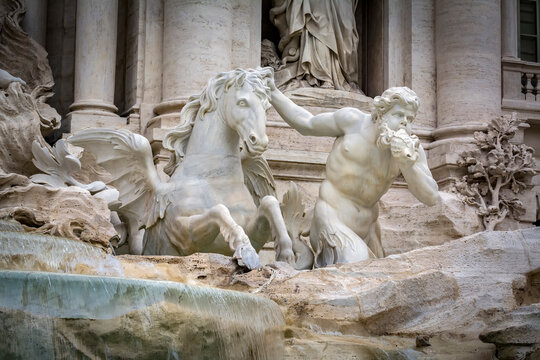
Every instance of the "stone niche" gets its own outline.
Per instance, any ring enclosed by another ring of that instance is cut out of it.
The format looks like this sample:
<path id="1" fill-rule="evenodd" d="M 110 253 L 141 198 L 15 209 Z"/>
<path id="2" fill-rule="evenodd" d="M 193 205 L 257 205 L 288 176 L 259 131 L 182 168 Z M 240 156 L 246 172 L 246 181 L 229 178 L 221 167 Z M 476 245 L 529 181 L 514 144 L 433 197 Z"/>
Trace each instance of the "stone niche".
<path id="1" fill-rule="evenodd" d="M 317 87 L 305 87 L 284 89 L 284 93 L 296 103 L 314 114 L 333 111 L 345 107 L 355 107 L 366 112 L 370 112 L 371 97 L 378 95 L 384 90 L 383 78 L 376 75 L 382 72 L 383 47 L 377 46 L 382 36 L 382 8 L 377 1 L 359 0 L 354 15 L 358 37 L 358 45 L 356 51 L 357 72 L 352 79 L 358 86 L 357 90 L 348 91 Z M 312 204 L 318 193 L 318 186 L 325 176 L 324 171 L 327 156 L 333 145 L 334 138 L 302 136 L 282 120 L 272 108 L 269 112 L 267 130 L 270 141 L 266 155 L 277 181 L 278 194 L 286 192 L 288 181 L 295 181 L 306 194 L 308 204 Z M 278 0 L 262 0 L 261 36 L 263 56 L 262 65 L 273 65 L 265 63 L 264 44 L 272 43 L 276 52 L 274 55 L 280 59 L 284 56 L 278 48 L 280 41 L 280 32 L 271 20 L 273 11 L 281 5 L 289 2 Z"/>

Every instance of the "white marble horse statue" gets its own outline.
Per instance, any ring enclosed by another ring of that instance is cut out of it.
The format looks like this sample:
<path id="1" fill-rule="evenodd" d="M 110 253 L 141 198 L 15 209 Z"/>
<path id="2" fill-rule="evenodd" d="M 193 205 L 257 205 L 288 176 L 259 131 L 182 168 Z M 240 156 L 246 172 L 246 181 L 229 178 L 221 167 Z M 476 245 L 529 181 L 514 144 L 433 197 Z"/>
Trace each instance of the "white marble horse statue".
<path id="1" fill-rule="evenodd" d="M 154 167 L 151 146 L 145 137 L 123 130 L 93 129 L 80 132 L 69 139 L 72 144 L 83 147 L 95 155 L 99 164 L 111 173 L 114 179 L 109 183 L 119 191 L 120 206 L 116 209 L 122 218 L 128 220 L 131 229 L 130 248 L 132 253 L 162 255 L 189 255 L 196 252 L 210 252 L 232 255 L 241 265 L 251 269 L 261 267 L 257 253 L 268 240 L 275 240 L 277 260 L 294 263 L 291 240 L 287 232 L 278 201 L 275 197 L 275 184 L 266 161 L 261 155 L 267 149 L 268 139 L 266 133 L 266 111 L 269 107 L 269 91 L 267 81 L 272 75 L 271 67 L 253 70 L 237 70 L 221 73 L 210 80 L 200 95 L 190 99 L 181 112 L 181 123 L 166 135 L 163 142 L 164 147 L 173 152 L 166 170 L 171 176 L 168 182 L 161 182 Z"/>

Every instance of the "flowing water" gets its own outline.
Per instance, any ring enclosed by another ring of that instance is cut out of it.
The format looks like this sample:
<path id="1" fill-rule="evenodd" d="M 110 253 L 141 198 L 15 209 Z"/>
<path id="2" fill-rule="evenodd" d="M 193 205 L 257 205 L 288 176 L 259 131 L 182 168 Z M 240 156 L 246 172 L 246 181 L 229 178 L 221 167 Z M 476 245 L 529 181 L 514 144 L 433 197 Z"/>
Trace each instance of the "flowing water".
<path id="1" fill-rule="evenodd" d="M 38 272 L 0 270 L 0 331 L 9 341 L 0 342 L 0 352 L 5 358 L 44 359 L 82 358 L 185 359 L 279 359 L 283 344 L 282 333 L 284 318 L 276 304 L 264 298 L 237 292 L 192 286 L 171 282 Z"/>
<path id="2" fill-rule="evenodd" d="M 113 256 L 82 242 L 34 233 L 24 233 L 19 225 L 0 221 L 0 335 L 4 340 L 0 342 L 0 359 L 243 359 L 278 359 L 282 357 L 284 344 L 283 331 L 285 320 L 278 306 L 268 299 L 240 292 L 193 286 L 175 282 L 123 278 L 122 264 Z"/>
<path id="3" fill-rule="evenodd" d="M 122 264 L 112 255 L 106 253 L 102 250 L 84 242 L 47 235 L 27 232 L 11 231 L 4 231 L 0 230 L 0 269 L 9 269 L 71 273 L 78 273 L 94 275 L 123 276 Z"/>
<path id="4" fill-rule="evenodd" d="M 0 222 L 0 359 L 209 359 L 371 359 L 382 360 L 439 359 L 490 359 L 493 350 L 479 341 L 466 343 L 461 339 L 431 338 L 432 346 L 420 349 L 415 347 L 415 337 L 384 336 L 380 337 L 366 337 L 326 332 L 315 326 L 304 328 L 285 328 L 285 320 L 277 304 L 262 297 L 238 292 L 188 285 L 177 282 L 145 280 L 126 278 L 121 264 L 114 256 L 83 242 L 33 233 L 24 233 L 19 223 Z"/>

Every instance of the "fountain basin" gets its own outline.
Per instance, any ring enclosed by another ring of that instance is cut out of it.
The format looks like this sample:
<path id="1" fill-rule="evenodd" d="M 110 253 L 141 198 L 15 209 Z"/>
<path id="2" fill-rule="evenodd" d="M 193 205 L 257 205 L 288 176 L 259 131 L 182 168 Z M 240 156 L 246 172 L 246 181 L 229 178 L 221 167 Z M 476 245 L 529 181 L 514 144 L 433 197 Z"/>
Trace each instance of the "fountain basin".
<path id="1" fill-rule="evenodd" d="M 160 358 L 179 359 L 269 359 L 280 358 L 283 351 L 283 329 L 285 322 L 281 311 L 273 301 L 261 297 L 232 291 L 186 285 L 174 282 L 39 272 L 0 270 L 0 335 L 9 341 L 0 341 L 0 358 L 59 358 L 156 359 Z"/>

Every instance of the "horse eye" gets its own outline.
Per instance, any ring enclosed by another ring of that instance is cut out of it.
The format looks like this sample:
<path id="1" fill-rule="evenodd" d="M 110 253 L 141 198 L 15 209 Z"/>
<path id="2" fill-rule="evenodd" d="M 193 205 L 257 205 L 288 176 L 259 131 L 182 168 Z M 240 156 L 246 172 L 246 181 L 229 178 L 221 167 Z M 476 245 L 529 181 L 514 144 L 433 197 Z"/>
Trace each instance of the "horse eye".
<path id="1" fill-rule="evenodd" d="M 240 99 L 237 103 L 238 106 L 240 106 L 244 107 L 248 105 L 246 100 L 242 99 Z"/>

